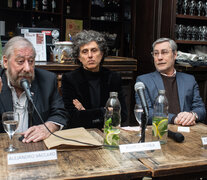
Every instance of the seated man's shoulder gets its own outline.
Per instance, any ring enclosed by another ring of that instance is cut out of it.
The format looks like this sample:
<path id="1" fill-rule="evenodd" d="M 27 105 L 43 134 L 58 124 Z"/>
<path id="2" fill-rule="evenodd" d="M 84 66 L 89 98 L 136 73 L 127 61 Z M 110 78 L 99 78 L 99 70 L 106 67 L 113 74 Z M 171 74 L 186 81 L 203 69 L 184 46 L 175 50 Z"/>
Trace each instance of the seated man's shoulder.
<path id="1" fill-rule="evenodd" d="M 70 79 L 75 79 L 73 78 L 78 79 L 79 76 L 80 78 L 81 73 L 81 69 L 79 68 L 76 69 L 68 72 L 63 73 L 63 78 Z"/>
<path id="2" fill-rule="evenodd" d="M 42 69 L 38 68 L 35 68 L 35 77 L 37 78 L 46 79 L 44 78 L 48 79 L 52 78 L 56 78 L 56 74 L 52 72 Z"/>
<path id="3" fill-rule="evenodd" d="M 145 79 L 145 80 L 149 79 L 149 80 L 153 78 L 151 77 L 154 77 L 156 72 L 153 72 L 144 74 L 138 76 L 137 79 Z"/>
<path id="4" fill-rule="evenodd" d="M 181 78 L 188 79 L 195 79 L 193 75 L 181 72 L 177 72 L 177 76 L 180 76 Z"/>

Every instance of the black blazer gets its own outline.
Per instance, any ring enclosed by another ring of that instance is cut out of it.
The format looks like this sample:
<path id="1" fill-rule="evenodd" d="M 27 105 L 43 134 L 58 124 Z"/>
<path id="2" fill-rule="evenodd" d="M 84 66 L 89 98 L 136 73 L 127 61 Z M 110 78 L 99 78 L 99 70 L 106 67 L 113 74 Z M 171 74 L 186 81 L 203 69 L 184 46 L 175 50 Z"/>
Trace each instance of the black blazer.
<path id="1" fill-rule="evenodd" d="M 71 117 L 69 124 L 70 128 L 78 127 L 93 128 L 99 128 L 99 129 L 103 128 L 104 116 L 104 108 L 107 101 L 109 97 L 109 93 L 113 91 L 118 92 L 118 97 L 121 104 L 121 120 L 123 124 L 127 119 L 127 110 L 125 102 L 125 97 L 122 90 L 121 83 L 121 78 L 119 74 L 102 67 L 100 71 L 101 75 L 100 77 L 101 81 L 100 90 L 100 108 L 91 108 L 91 101 L 89 89 L 89 83 L 86 78 L 83 71 L 82 66 L 74 71 L 63 74 L 62 79 L 62 92 L 64 104 L 66 109 Z M 78 99 L 82 104 L 86 110 L 82 111 L 78 111 L 73 104 L 73 99 Z M 94 123 L 95 118 L 100 120 L 99 124 L 98 122 Z"/>
<path id="2" fill-rule="evenodd" d="M 44 122 L 49 121 L 51 121 L 56 122 L 65 126 L 67 124 L 66 113 L 62 99 L 57 89 L 57 79 L 55 74 L 45 70 L 35 68 L 35 80 L 32 82 L 31 87 L 31 92 L 33 92 L 34 93 L 33 98 L 34 103 L 42 118 Z M 2 90 L 0 94 L 0 119 L 2 119 L 2 113 L 8 111 L 13 111 L 13 107 L 12 94 L 10 89 L 8 86 L 6 74 L 4 69 L 0 69 L 0 74 L 2 79 L 3 85 Z M 37 125 L 42 124 L 41 120 L 37 116 L 36 112 L 33 111 L 32 117 L 32 124 L 30 125 Z M 1 122 L 0 127 L 0 132 L 4 132 L 3 127 Z"/>

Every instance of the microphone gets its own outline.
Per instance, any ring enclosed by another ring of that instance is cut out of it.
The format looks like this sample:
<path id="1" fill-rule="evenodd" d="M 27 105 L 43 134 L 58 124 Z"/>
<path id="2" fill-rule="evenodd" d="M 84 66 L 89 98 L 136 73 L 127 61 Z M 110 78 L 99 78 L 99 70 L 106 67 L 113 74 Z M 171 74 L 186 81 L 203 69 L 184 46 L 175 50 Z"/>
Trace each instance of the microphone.
<path id="1" fill-rule="evenodd" d="M 144 92 L 145 88 L 145 85 L 141 82 L 137 82 L 134 86 L 135 91 L 137 92 L 141 101 L 142 107 L 144 111 L 146 116 L 149 117 L 148 105 L 147 104 Z"/>
<path id="2" fill-rule="evenodd" d="M 174 132 L 170 130 L 168 130 L 168 137 L 172 139 L 177 142 L 179 142 L 179 143 L 184 141 L 184 137 L 183 134 L 182 134 L 178 132 Z"/>
<path id="3" fill-rule="evenodd" d="M 29 101 L 32 102 L 33 102 L 32 95 L 30 90 L 30 86 L 28 80 L 26 79 L 21 79 L 20 84 L 21 86 L 24 90 Z"/>

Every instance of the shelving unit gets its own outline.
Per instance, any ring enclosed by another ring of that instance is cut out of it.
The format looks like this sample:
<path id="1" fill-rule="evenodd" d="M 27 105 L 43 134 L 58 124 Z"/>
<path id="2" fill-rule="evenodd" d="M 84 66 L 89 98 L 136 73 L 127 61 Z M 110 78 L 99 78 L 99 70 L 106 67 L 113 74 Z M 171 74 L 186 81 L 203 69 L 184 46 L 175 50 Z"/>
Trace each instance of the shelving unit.
<path id="1" fill-rule="evenodd" d="M 49 25 L 60 29 L 60 40 L 64 41 L 65 37 L 66 19 L 70 19 L 83 20 L 83 28 L 96 30 L 102 32 L 106 34 L 106 38 L 110 49 L 109 55 L 116 55 L 121 56 L 132 57 L 132 32 L 131 9 L 131 5 L 133 0 L 100 0 L 104 6 L 100 7 L 94 4 L 96 2 L 93 0 L 56 0 L 56 11 L 51 13 L 51 7 L 48 11 L 38 10 L 32 8 L 32 2 L 34 1 L 27 0 L 28 4 L 27 9 L 20 8 L 16 8 L 15 5 L 16 0 L 13 0 L 13 8 L 8 8 L 8 0 L 0 0 L 0 20 L 5 21 L 5 26 L 6 34 L 3 40 L 7 40 L 11 37 L 15 35 L 17 26 L 30 27 L 34 26 L 37 27 L 41 27 Z M 35 0 L 41 4 L 42 0 Z M 69 4 L 69 13 L 66 12 Z M 51 3 L 51 0 L 48 0 L 48 3 Z M 117 7 L 114 7 L 116 3 Z"/>
<path id="2" fill-rule="evenodd" d="M 132 27 L 131 29 L 132 24 L 131 17 L 131 5 L 132 0 L 101 0 L 97 1 L 91 0 L 70 0 L 70 14 L 64 16 L 64 18 L 73 19 L 78 19 L 83 20 L 83 29 L 91 29 L 96 30 L 105 34 L 107 39 L 110 51 L 109 50 L 109 55 L 116 55 L 130 57 L 132 56 L 131 50 L 132 44 L 131 39 Z M 118 4 L 117 8 L 114 4 Z M 65 12 L 66 10 L 66 4 L 65 7 Z"/>
<path id="3" fill-rule="evenodd" d="M 46 10 L 48 11 L 38 10 L 32 9 L 32 1 L 27 0 L 28 4 L 28 5 L 26 9 L 20 8 L 16 8 L 14 4 L 15 2 L 14 0 L 13 2 L 13 6 L 14 7 L 10 8 L 7 6 L 7 0 L 1 0 L 0 9 L 0 20 L 5 21 L 5 29 L 6 33 L 5 37 L 2 38 L 6 40 L 15 35 L 17 26 L 30 27 L 34 26 L 37 27 L 41 22 L 45 22 L 47 20 L 48 24 L 45 23 L 45 26 L 49 25 L 60 29 L 60 39 L 64 40 L 63 31 L 63 1 L 65 0 L 58 0 L 58 4 L 56 1 L 56 8 L 55 12 L 51 12 L 51 9 Z"/>
<path id="4" fill-rule="evenodd" d="M 175 39 L 177 44 L 178 44 L 178 48 L 179 50 L 187 52 L 192 51 L 197 47 L 195 46 L 207 46 L 207 27 L 206 27 L 205 39 L 200 39 L 199 34 L 200 32 L 199 27 L 203 27 L 207 25 L 207 17 L 203 15 L 205 15 L 204 11 L 203 10 L 200 16 L 198 16 L 198 12 L 196 12 L 196 7 L 193 15 L 190 15 L 188 10 L 186 15 L 182 14 L 175 14 L 181 12 L 177 12 L 175 11 L 182 8 L 178 7 L 172 7 L 172 11 L 174 8 L 174 12 L 173 13 L 175 18 L 174 23 L 175 21 L 174 30 L 174 34 L 172 38 L 174 38 Z M 183 25 L 184 27 L 184 33 L 186 37 L 184 39 L 180 39 L 175 35 L 179 33 L 177 32 L 176 34 L 176 25 Z M 194 27 L 194 36 L 197 38 L 190 38 L 192 39 L 186 38 L 187 36 L 192 37 L 192 28 L 190 32 L 187 31 L 187 29 L 191 28 Z M 178 0 L 175 0 L 174 6 L 178 6 L 179 4 Z M 193 1 L 197 4 L 198 2 L 198 0 Z"/>

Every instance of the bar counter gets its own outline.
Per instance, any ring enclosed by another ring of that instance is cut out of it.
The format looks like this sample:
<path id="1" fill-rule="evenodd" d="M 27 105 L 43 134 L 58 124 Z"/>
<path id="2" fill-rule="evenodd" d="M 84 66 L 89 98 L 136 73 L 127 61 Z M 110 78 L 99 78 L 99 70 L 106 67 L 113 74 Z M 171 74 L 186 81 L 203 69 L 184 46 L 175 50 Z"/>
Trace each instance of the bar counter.
<path id="1" fill-rule="evenodd" d="M 129 71 L 136 72 L 137 70 L 137 60 L 133 58 L 125 57 L 109 56 L 105 58 L 103 65 L 103 67 L 109 68 L 110 70 L 117 71 Z M 46 62 L 36 62 L 36 67 L 42 68 L 44 69 L 58 73 L 62 73 L 62 72 L 74 70 L 80 66 L 77 64 L 71 63 L 64 63 Z"/>

